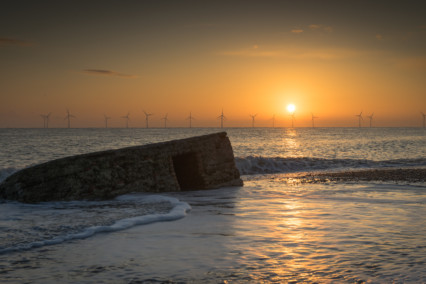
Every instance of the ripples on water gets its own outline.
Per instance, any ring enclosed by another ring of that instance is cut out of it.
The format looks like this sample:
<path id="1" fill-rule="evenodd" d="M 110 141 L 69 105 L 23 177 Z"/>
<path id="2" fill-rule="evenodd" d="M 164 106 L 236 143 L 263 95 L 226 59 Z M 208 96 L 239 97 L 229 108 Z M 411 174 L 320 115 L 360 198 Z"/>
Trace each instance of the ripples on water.
<path id="1" fill-rule="evenodd" d="M 292 129 L 278 128 L 233 128 L 227 129 L 207 128 L 179 129 L 170 129 L 0 129 L 0 168 L 20 168 L 62 157 L 90 152 L 158 142 L 212 133 L 225 130 L 230 138 L 236 157 L 258 156 L 267 157 L 303 157 L 329 159 L 366 159 L 374 161 L 401 159 L 413 159 L 426 156 L 426 129 L 416 128 L 317 128 L 313 129 L 307 128 Z"/>
<path id="2" fill-rule="evenodd" d="M 247 180 L 244 187 L 207 191 L 174 193 L 168 195 L 190 204 L 193 209 L 189 216 L 178 221 L 139 227 L 117 233 L 106 234 L 80 241 L 76 240 L 58 245 L 0 255 L 0 282 L 11 283 L 23 282 L 52 283 L 58 282 L 79 283 L 223 283 L 313 282 L 322 283 L 426 283 L 426 247 L 426 187 L 416 185 L 395 185 L 366 183 L 300 184 L 292 185 L 281 181 L 279 176 L 262 175 L 257 179 Z M 282 163 L 284 157 L 311 170 L 320 163 L 330 163 L 379 165 L 384 161 L 422 164 L 426 156 L 425 129 L 386 128 L 360 129 L 355 128 L 319 129 L 227 129 L 236 156 L 243 162 L 259 159 L 256 166 L 270 162 Z M 221 129 L 0 129 L 0 167 L 6 175 L 15 169 L 61 157 L 95 151 L 143 144 L 216 132 Z M 81 203 L 67 203 L 21 206 L 12 219 L 9 210 L 13 203 L 0 203 L 4 211 L 1 228 L 4 247 L 11 241 L 23 244 L 45 238 L 53 238 L 66 232 L 75 233 L 89 226 L 110 225 L 116 220 L 141 214 L 164 213 L 171 209 L 168 203 L 151 207 L 124 200 L 119 202 Z"/>
<path id="3" fill-rule="evenodd" d="M 68 283 L 93 281 L 102 283 L 226 283 L 334 283 L 424 283 L 426 279 L 424 268 L 426 264 L 426 227 L 423 220 L 426 213 L 426 188 L 411 185 L 339 184 L 288 185 L 275 180 L 263 179 L 249 182 L 242 188 L 231 188 L 206 191 L 174 193 L 170 195 L 190 204 L 193 209 L 188 217 L 171 223 L 137 227 L 120 234 L 110 234 L 77 242 L 9 255 L 5 259 L 0 258 L 0 278 L 9 279 L 30 279 L 38 283 L 53 283 L 52 275 Z"/>
<path id="4" fill-rule="evenodd" d="M 426 246 L 424 217 L 426 201 L 426 188 L 370 185 L 341 185 L 294 186 L 287 190 L 283 191 L 284 186 L 275 181 L 266 186 L 264 181 L 255 182 L 253 190 L 262 191 L 267 190 L 268 194 L 249 192 L 256 200 L 239 201 L 236 207 L 235 230 L 241 237 L 238 242 L 243 267 L 246 272 L 253 270 L 255 280 L 266 280 L 308 282 L 345 282 L 366 281 L 391 282 L 395 280 L 403 282 L 422 282 L 426 280 L 426 275 L 423 268 L 426 263 Z"/>
<path id="5" fill-rule="evenodd" d="M 0 209 L 0 229 L 2 233 L 0 236 L 0 254 L 52 244 L 62 243 L 66 240 L 86 238 L 91 236 L 96 232 L 87 231 L 91 228 L 98 228 L 98 231 L 104 231 L 108 230 L 113 231 L 112 226 L 120 220 L 148 215 L 169 213 L 173 207 L 171 203 L 166 200 L 159 200 L 152 202 L 134 198 L 135 199 L 103 201 L 50 202 L 38 204 L 24 204 L 16 202 L 12 202 L 1 204 Z"/>

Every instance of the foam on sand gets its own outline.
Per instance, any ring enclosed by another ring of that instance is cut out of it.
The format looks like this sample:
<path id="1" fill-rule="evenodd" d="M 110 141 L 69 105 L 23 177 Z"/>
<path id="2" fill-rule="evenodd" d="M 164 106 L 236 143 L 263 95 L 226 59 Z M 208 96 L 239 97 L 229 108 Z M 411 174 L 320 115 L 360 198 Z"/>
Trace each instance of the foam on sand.
<path id="1" fill-rule="evenodd" d="M 14 223 L 13 218 L 19 218 L 21 222 L 34 216 L 34 221 L 29 226 L 30 233 L 25 236 L 15 238 L 15 242 L 11 243 L 6 239 L 2 245 L 0 242 L 0 254 L 16 251 L 25 250 L 51 245 L 59 244 L 68 241 L 78 239 L 84 239 L 100 233 L 106 233 L 124 230 L 135 226 L 148 224 L 157 222 L 172 221 L 183 218 L 191 209 L 190 205 L 175 198 L 164 196 L 146 196 L 135 194 L 130 194 L 125 196 L 121 196 L 112 201 L 104 202 L 52 202 L 35 205 L 29 205 L 18 203 L 9 203 L 9 211 L 11 211 L 9 216 L 2 216 L 2 223 Z M 83 215 L 89 223 L 85 223 L 77 218 L 79 214 Z M 44 224 L 49 224 L 49 227 L 42 227 L 37 225 L 37 220 Z M 103 215 L 106 212 L 112 212 L 111 216 L 107 216 L 107 221 Z M 96 224 L 98 223 L 105 225 L 93 225 L 85 227 L 88 224 Z M 110 207 L 120 207 L 118 211 Z M 132 216 L 127 218 L 117 219 L 124 216 Z M 76 219 L 75 224 L 69 219 Z M 150 210 L 144 210 L 143 207 L 148 207 Z M 133 216 L 139 212 L 141 215 Z M 150 213 L 143 215 L 144 212 Z M 13 213 L 19 211 L 22 213 Z"/>

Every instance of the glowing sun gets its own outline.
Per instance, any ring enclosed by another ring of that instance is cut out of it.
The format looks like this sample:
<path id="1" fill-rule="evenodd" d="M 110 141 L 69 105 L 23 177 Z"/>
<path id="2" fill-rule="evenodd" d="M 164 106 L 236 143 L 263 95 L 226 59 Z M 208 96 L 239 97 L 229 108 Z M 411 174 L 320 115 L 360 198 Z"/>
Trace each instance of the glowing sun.
<path id="1" fill-rule="evenodd" d="M 296 110 L 296 106 L 294 104 L 291 104 L 287 105 L 287 108 L 288 112 L 292 113 Z"/>

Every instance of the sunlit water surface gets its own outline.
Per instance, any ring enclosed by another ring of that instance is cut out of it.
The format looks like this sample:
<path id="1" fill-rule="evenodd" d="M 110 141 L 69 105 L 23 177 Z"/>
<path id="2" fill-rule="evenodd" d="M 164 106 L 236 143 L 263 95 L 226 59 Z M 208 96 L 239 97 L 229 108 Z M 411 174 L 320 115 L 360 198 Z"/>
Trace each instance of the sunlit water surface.
<path id="1" fill-rule="evenodd" d="M 0 203 L 0 276 L 0 283 L 256 283 L 426 283 L 426 185 L 420 184 L 377 182 L 369 183 L 289 184 L 279 173 L 325 169 L 425 166 L 426 148 L 424 129 L 355 129 L 228 129 L 240 171 L 244 171 L 245 187 L 163 194 L 155 197 L 144 194 L 123 196 L 115 200 L 102 202 L 62 202 L 27 205 L 14 202 Z M 141 144 L 210 133 L 220 129 L 74 129 L 1 130 L 0 167 L 4 177 L 17 169 L 33 164 L 68 155 Z"/>

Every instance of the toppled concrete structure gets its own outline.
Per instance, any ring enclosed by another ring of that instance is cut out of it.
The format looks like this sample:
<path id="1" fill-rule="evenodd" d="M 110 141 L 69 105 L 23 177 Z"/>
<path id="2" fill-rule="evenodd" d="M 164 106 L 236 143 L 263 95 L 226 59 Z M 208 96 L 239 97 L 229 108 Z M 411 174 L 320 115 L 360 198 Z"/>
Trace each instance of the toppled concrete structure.
<path id="1" fill-rule="evenodd" d="M 226 132 L 213 134 L 172 141 L 98 152 L 68 157 L 51 161 L 24 169 L 8 177 L 0 186 L 0 198 L 32 203 L 46 201 L 87 199 L 91 200 L 112 198 L 119 195 L 132 192 L 156 192 L 179 191 L 217 188 L 225 186 L 239 186 L 243 184 L 238 170 L 235 165 L 233 151 Z"/>

